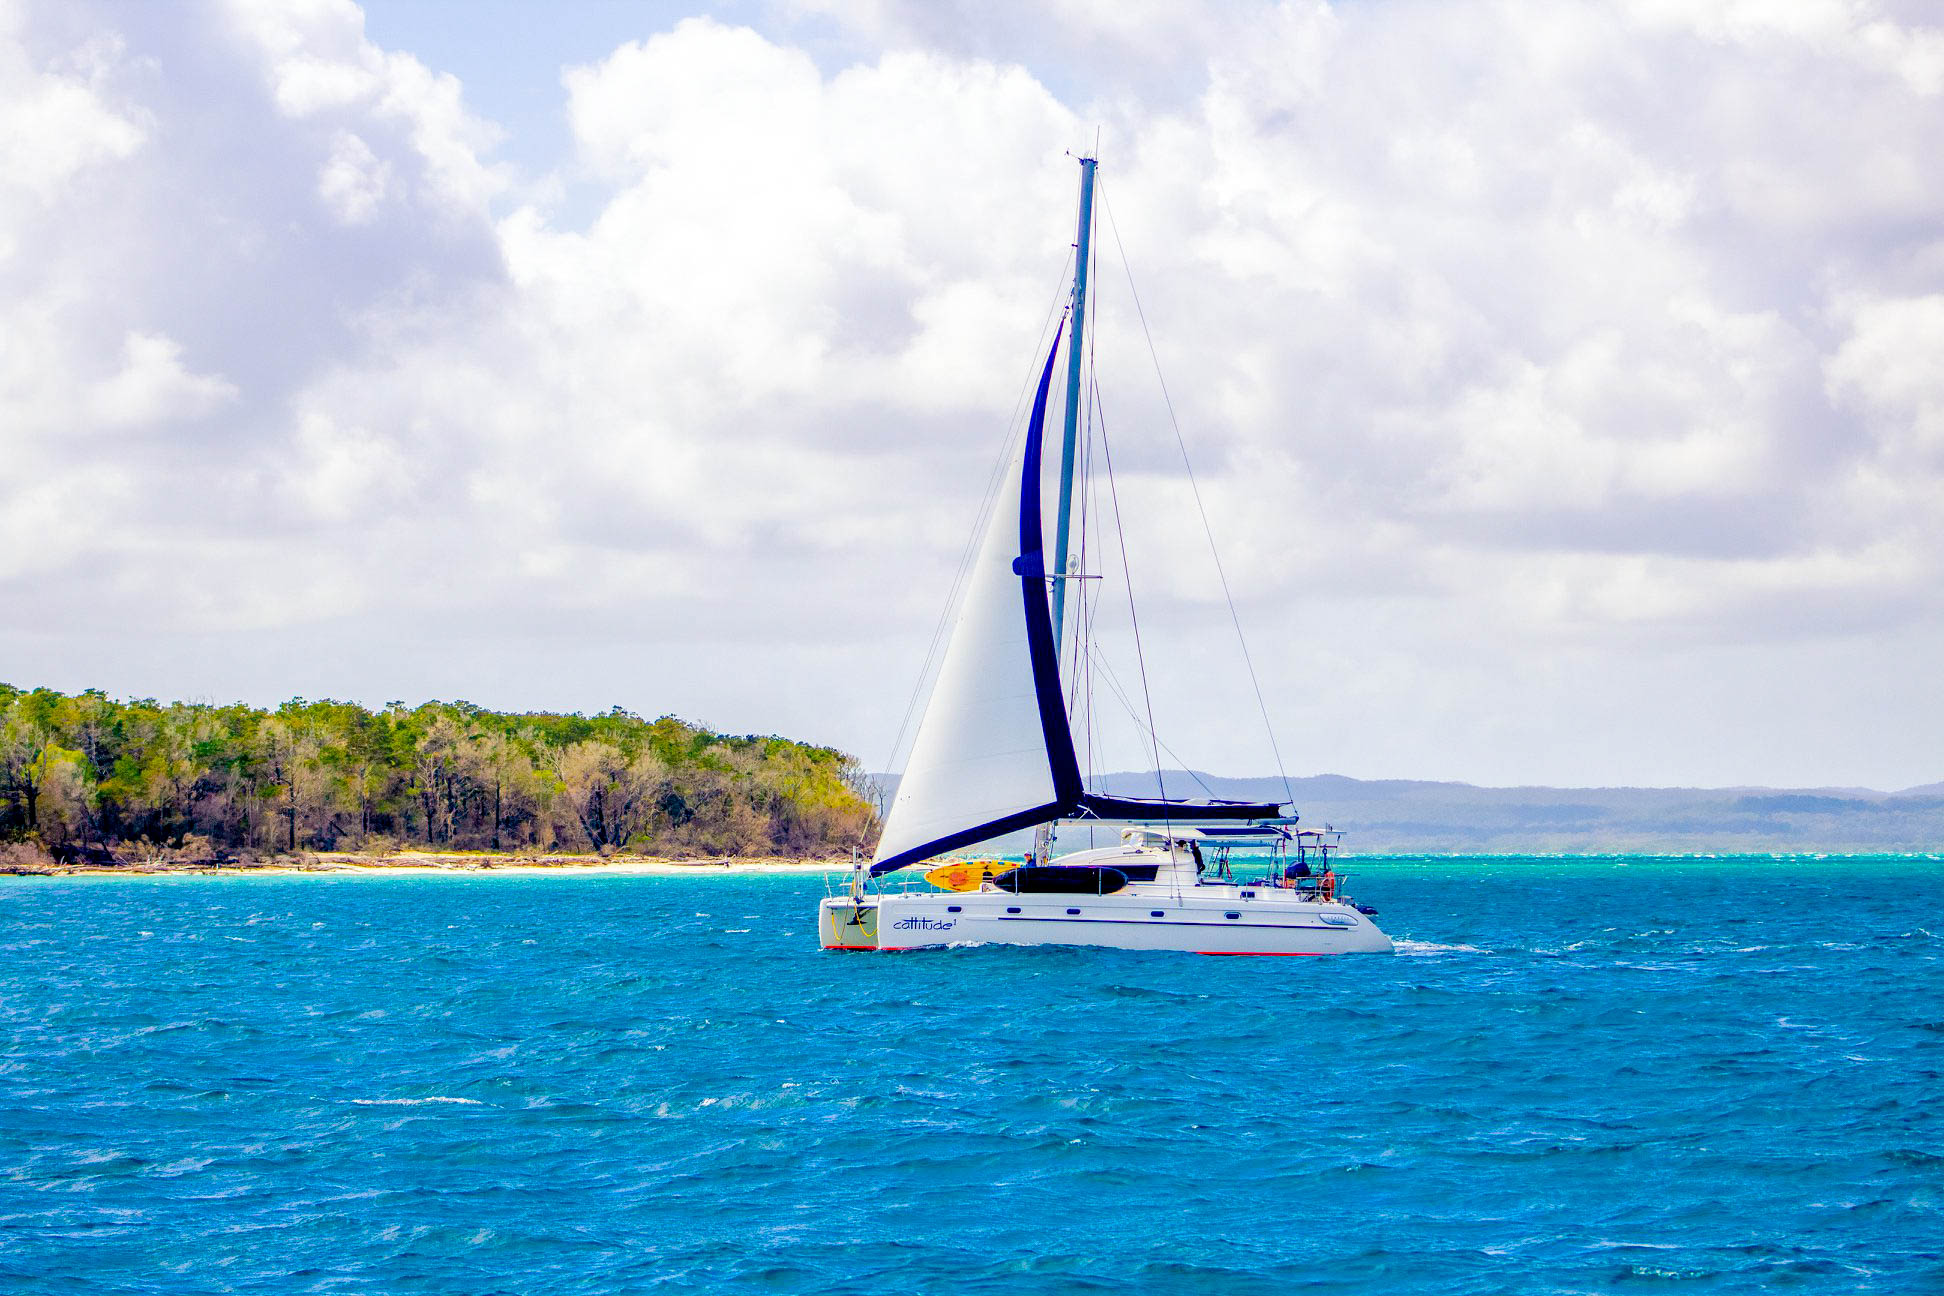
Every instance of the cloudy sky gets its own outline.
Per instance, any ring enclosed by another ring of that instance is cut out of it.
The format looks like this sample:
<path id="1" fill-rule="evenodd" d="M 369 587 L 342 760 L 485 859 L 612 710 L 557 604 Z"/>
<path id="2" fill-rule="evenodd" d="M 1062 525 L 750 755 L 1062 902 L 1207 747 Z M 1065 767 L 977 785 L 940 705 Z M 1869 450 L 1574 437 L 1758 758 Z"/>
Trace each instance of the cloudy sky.
<path id="1" fill-rule="evenodd" d="M 908 5 L 889 0 L 754 0 L 717 6 L 308 0 L 0 0 L 0 680 L 171 698 L 466 698 L 500 708 L 628 709 L 826 741 L 884 762 L 1069 252 L 1077 152 L 1099 136 L 1103 178 L 1291 772 L 1508 782 L 1909 786 L 1944 776 L 1944 24 L 1916 0 L 1615 0 L 1602 4 L 1379 0 L 1190 7 L 1133 0 Z M 1228 774 L 1272 770 L 1117 255 L 1101 260 L 1099 370 L 1125 505 L 1143 521 L 1132 555 L 1161 730 L 1184 761 Z"/>

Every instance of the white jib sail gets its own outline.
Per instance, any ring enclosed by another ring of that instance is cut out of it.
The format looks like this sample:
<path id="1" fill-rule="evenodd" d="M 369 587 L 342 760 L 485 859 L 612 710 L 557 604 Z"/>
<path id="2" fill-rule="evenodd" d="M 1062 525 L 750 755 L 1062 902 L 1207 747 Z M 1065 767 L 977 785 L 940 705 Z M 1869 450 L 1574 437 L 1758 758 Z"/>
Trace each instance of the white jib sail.
<path id="1" fill-rule="evenodd" d="M 972 567 L 948 645 L 875 854 L 874 863 L 1053 802 L 1056 791 L 1045 743 L 1032 668 L 1020 577 L 1012 568 L 1019 551 L 1019 488 L 1026 437 L 1022 435 Z"/>

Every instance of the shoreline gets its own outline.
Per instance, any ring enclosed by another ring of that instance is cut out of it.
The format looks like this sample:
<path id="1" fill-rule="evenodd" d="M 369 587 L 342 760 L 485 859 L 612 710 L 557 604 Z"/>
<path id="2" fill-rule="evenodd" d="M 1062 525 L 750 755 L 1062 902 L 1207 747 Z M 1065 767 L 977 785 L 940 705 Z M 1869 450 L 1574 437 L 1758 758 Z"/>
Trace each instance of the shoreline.
<path id="1" fill-rule="evenodd" d="M 261 862 L 146 860 L 108 866 L 96 863 L 65 865 L 43 860 L 30 863 L 0 856 L 0 878 L 263 877 L 598 876 L 844 875 L 852 868 L 850 860 L 793 857 L 731 856 L 692 858 L 469 852 L 397 851 L 382 856 L 350 852 L 314 852 L 273 856 Z M 1944 862 L 1944 853 L 1933 849 L 1909 851 L 1680 851 L 1676 850 L 1560 852 L 1374 852 L 1346 857 L 1342 865 L 1352 873 L 1366 867 L 1382 871 L 1389 866 L 1465 862 L 1486 866 L 1501 862 L 1526 865 L 1603 864 L 1620 867 L 1638 864 L 1763 863 L 1822 864 L 1894 860 Z"/>
<path id="2" fill-rule="evenodd" d="M 96 864 L 2 869 L 6 876 L 64 878 L 162 877 L 425 876 L 478 875 L 509 876 L 583 876 L 608 875 L 685 876 L 773 873 L 794 874 L 847 873 L 850 861 L 773 857 L 718 857 L 691 859 L 640 856 L 604 857 L 597 855 L 520 855 L 483 853 L 403 851 L 381 856 L 339 852 L 321 852 L 275 857 L 261 863 L 234 861 L 183 862 L 169 861 L 137 862 L 109 867 Z"/>

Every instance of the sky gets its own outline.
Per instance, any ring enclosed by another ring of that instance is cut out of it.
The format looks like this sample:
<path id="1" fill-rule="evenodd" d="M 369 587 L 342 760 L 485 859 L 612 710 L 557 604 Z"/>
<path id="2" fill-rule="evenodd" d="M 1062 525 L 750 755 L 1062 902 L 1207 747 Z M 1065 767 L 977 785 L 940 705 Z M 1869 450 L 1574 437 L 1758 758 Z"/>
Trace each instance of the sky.
<path id="1" fill-rule="evenodd" d="M 307 0 L 0 0 L 0 681 L 196 701 L 465 699 L 500 709 L 628 710 L 836 744 L 878 769 L 889 757 L 1070 252 L 1078 152 L 1098 144 L 1111 247 L 1123 247 L 1288 772 L 1505 783 L 1911 787 L 1944 773 L 1944 26 L 1932 5 L 1888 0 L 1250 3 L 758 0 L 718 5 Z M 1183 764 L 1237 776 L 1275 769 L 1118 250 L 1100 259 L 1096 345 L 1158 729 Z"/>

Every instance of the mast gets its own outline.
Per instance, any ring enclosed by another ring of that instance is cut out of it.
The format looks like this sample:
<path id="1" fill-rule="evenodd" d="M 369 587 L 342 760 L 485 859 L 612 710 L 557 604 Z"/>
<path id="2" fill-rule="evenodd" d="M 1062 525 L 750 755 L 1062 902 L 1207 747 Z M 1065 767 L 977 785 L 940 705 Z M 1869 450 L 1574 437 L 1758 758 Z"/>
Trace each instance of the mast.
<path id="1" fill-rule="evenodd" d="M 1054 659 L 1057 664 L 1064 649 L 1064 624 L 1070 556 L 1070 529 L 1084 353 L 1086 293 L 1090 256 L 1093 192 L 1097 158 L 1080 157 L 1081 177 L 1072 318 L 1070 337 L 1051 601 Z M 1034 861 L 1043 864 L 1049 859 L 1053 825 L 1043 822 L 1035 832 Z"/>
<path id="2" fill-rule="evenodd" d="M 1052 594 L 1052 623 L 1056 654 L 1064 647 L 1063 627 L 1070 556 L 1069 547 L 1085 335 L 1085 316 L 1096 158 L 1082 156 L 1076 263 L 1068 366 Z"/>

